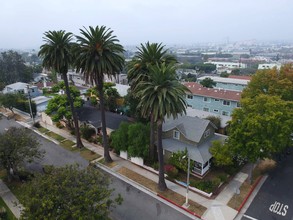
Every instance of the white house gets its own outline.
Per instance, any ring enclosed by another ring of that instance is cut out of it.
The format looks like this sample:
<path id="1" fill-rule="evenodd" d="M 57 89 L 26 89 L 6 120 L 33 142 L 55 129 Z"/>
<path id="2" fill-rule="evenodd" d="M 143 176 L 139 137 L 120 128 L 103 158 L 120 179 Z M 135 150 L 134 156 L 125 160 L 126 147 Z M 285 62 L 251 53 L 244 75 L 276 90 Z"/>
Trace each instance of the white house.
<path id="1" fill-rule="evenodd" d="M 11 84 L 6 86 L 3 91 L 3 94 L 10 93 L 18 93 L 26 95 L 30 94 L 31 97 L 36 97 L 40 95 L 40 93 L 37 86 L 33 85 L 30 85 L 26 83 L 18 82 L 17 83 Z"/>

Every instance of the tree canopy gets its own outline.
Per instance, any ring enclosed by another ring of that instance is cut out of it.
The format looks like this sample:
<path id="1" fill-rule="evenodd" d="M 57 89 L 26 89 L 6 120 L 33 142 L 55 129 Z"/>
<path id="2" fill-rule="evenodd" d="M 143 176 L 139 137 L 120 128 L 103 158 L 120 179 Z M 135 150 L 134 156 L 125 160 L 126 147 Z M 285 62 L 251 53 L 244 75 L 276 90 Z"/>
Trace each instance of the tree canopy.
<path id="1" fill-rule="evenodd" d="M 17 172 L 22 166 L 25 162 L 32 162 L 36 158 L 42 158 L 44 153 L 39 148 L 39 142 L 26 129 L 22 128 L 11 127 L 5 132 L 0 134 L 0 166 L 6 170 L 8 175 L 9 181 L 13 175 L 17 175 Z"/>
<path id="2" fill-rule="evenodd" d="M 70 127 L 72 127 L 72 113 L 70 109 L 70 105 L 66 95 L 62 94 L 64 95 L 57 95 L 50 99 L 47 106 L 46 113 L 52 117 L 52 120 L 56 122 L 62 120 Z M 70 86 L 70 91 L 73 102 L 75 108 L 81 108 L 83 104 L 83 100 L 81 99 L 79 90 L 75 87 L 74 86 Z"/>
<path id="3" fill-rule="evenodd" d="M 4 83 L 6 85 L 11 84 L 17 82 L 29 82 L 32 78 L 33 77 L 32 73 L 33 73 L 32 69 L 26 66 L 20 54 L 15 51 L 9 50 L 10 51 L 3 52 L 1 53 L 0 58 L 0 82 Z"/>
<path id="4" fill-rule="evenodd" d="M 204 79 L 199 83 L 203 86 L 209 88 L 214 88 L 212 87 L 216 86 L 216 82 L 215 82 L 209 77 L 208 77 Z"/>
<path id="5" fill-rule="evenodd" d="M 113 190 L 109 188 L 109 179 L 99 171 L 91 167 L 84 169 L 79 168 L 77 165 L 66 166 L 68 167 L 50 169 L 44 174 L 38 174 L 29 182 L 22 187 L 22 192 L 20 200 L 24 207 L 22 215 L 22 219 L 95 219 L 108 220 L 109 219 L 110 208 L 115 206 L 117 204 L 121 204 L 122 200 L 120 195 L 113 200 L 111 197 Z"/>

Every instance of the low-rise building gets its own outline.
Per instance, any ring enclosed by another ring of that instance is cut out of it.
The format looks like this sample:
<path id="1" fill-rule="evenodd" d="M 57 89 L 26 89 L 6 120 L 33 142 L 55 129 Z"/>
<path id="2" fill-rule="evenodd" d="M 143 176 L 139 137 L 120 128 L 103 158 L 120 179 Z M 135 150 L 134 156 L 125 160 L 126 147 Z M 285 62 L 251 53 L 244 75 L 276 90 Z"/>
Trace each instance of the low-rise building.
<path id="1" fill-rule="evenodd" d="M 40 91 L 39 91 L 37 86 L 33 85 L 30 85 L 26 83 L 18 82 L 5 86 L 5 88 L 3 90 L 3 94 L 10 93 L 17 93 L 25 95 L 27 95 L 29 94 L 32 98 L 41 95 Z"/>
<path id="2" fill-rule="evenodd" d="M 202 76 L 204 77 L 199 77 L 197 80 L 199 83 L 205 79 L 206 78 L 211 78 L 216 84 L 214 88 L 229 90 L 237 91 L 241 91 L 245 88 L 246 88 L 248 84 L 251 81 L 248 79 L 232 78 L 213 76 Z"/>
<path id="3" fill-rule="evenodd" d="M 212 156 L 209 150 L 212 145 L 212 142 L 216 140 L 223 142 L 227 137 L 223 135 L 216 134 L 215 132 L 216 126 L 208 120 L 198 118 L 198 117 L 180 116 L 175 119 L 166 119 L 162 127 L 163 131 L 163 135 L 162 139 L 163 149 L 165 161 L 172 157 L 172 153 L 175 153 L 179 151 L 183 151 L 186 149 L 188 153 L 188 156 L 192 162 L 191 163 L 191 171 L 192 173 L 200 176 L 204 176 L 210 168 Z"/>
<path id="4" fill-rule="evenodd" d="M 207 112 L 210 112 L 219 115 L 230 116 L 234 108 L 240 107 L 240 103 L 241 93 L 240 91 L 233 91 L 224 89 L 210 88 L 203 87 L 202 85 L 194 82 L 183 83 L 191 92 L 191 93 L 186 94 L 186 100 L 189 107 Z"/>

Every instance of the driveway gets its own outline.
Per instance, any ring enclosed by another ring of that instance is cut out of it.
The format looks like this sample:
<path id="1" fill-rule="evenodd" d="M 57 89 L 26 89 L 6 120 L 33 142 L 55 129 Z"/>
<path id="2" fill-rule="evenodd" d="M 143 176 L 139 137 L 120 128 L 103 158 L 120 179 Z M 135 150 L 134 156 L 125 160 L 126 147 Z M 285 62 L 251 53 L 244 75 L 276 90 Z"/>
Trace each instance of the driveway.
<path id="1" fill-rule="evenodd" d="M 78 117 L 81 122 L 86 121 L 87 121 L 91 124 L 97 128 L 101 126 L 101 117 L 100 110 L 99 110 L 96 108 L 91 106 L 85 105 L 77 111 Z M 124 121 L 128 123 L 129 119 L 127 116 L 118 114 L 116 113 L 109 112 L 105 112 L 106 118 L 106 122 L 107 128 L 109 128 L 113 130 L 115 130 L 119 128 L 120 123 Z"/>
<path id="2" fill-rule="evenodd" d="M 276 169 L 272 171 L 246 212 L 242 219 L 245 220 L 253 219 L 254 220 L 293 220 L 293 192 L 292 188 L 293 184 L 293 154 L 291 155 L 287 155 L 285 159 L 280 163 Z"/>

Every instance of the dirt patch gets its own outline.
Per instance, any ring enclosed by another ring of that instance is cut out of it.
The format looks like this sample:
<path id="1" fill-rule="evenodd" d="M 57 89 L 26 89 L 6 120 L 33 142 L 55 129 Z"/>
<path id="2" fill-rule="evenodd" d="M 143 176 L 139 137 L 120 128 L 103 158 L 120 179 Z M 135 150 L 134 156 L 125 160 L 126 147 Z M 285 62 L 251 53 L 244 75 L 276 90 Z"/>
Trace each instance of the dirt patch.
<path id="1" fill-rule="evenodd" d="M 158 191 L 157 183 L 135 172 L 124 167 L 121 167 L 118 171 L 119 173 L 140 184 L 154 192 L 158 193 L 169 200 L 178 205 L 181 206 L 185 203 L 185 197 L 169 189 L 163 192 Z M 201 216 L 206 210 L 206 208 L 195 202 L 191 200 L 189 200 L 189 202 L 190 206 L 189 206 L 188 210 L 193 212 Z"/>

